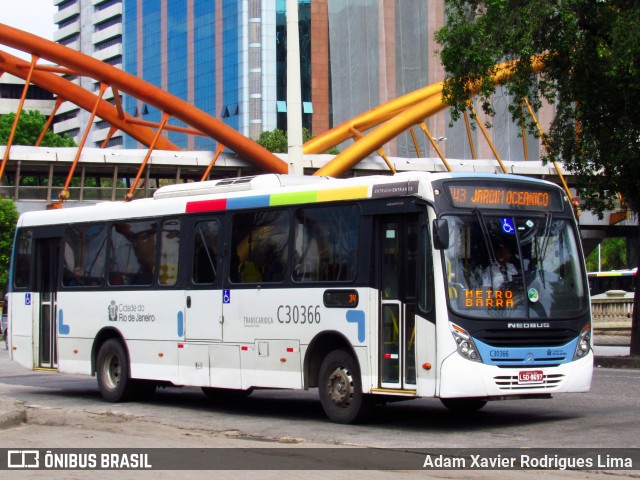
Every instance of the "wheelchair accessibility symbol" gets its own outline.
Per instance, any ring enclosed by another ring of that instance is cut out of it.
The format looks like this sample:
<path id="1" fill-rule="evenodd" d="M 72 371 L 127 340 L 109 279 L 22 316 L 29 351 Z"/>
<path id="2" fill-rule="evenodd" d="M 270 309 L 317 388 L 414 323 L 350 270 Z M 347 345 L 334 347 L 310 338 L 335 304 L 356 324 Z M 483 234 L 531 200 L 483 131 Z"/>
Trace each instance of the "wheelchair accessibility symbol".
<path id="1" fill-rule="evenodd" d="M 513 234 L 515 231 L 515 227 L 513 221 L 513 219 L 508 217 L 502 217 L 504 218 L 500 218 L 500 221 L 502 229 L 505 234 Z"/>
<path id="2" fill-rule="evenodd" d="M 223 304 L 230 304 L 231 300 L 230 299 L 230 290 L 223 290 Z"/>

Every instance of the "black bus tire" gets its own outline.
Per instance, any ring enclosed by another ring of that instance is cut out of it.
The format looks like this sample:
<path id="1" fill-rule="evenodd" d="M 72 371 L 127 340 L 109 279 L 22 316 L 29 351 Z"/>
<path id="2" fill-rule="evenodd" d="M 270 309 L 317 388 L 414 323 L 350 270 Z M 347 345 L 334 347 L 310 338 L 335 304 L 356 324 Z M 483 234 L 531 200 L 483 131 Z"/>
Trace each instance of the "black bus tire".
<path id="1" fill-rule="evenodd" d="M 373 404 L 371 397 L 363 394 L 359 369 L 356 361 L 350 353 L 340 349 L 329 353 L 322 362 L 319 372 L 319 394 L 322 406 L 329 419 L 337 423 L 347 424 L 362 421 L 371 411 Z"/>
<path id="2" fill-rule="evenodd" d="M 129 361 L 125 349 L 120 341 L 112 338 L 107 340 L 100 348 L 97 359 L 97 366 L 96 373 L 98 384 L 101 394 L 106 401 L 114 403 L 130 400 L 134 395 L 136 391 L 136 384 L 130 379 L 129 372 Z"/>

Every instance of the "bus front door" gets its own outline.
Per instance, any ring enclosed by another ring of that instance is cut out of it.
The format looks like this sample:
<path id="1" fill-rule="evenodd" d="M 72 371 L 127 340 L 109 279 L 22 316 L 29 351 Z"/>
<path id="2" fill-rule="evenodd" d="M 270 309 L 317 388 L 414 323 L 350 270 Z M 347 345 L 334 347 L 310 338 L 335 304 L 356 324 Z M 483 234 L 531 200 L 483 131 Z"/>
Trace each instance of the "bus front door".
<path id="1" fill-rule="evenodd" d="M 58 368 L 57 331 L 57 290 L 60 253 L 60 240 L 56 238 L 37 239 L 36 262 L 36 286 L 39 298 L 38 313 L 38 338 L 36 366 L 40 368 Z"/>
<path id="2" fill-rule="evenodd" d="M 415 334 L 416 290 L 418 242 L 418 215 L 405 216 L 381 217 L 379 225 L 379 280 L 381 287 L 380 312 L 379 379 L 380 387 L 384 389 L 405 390 L 416 390 Z"/>

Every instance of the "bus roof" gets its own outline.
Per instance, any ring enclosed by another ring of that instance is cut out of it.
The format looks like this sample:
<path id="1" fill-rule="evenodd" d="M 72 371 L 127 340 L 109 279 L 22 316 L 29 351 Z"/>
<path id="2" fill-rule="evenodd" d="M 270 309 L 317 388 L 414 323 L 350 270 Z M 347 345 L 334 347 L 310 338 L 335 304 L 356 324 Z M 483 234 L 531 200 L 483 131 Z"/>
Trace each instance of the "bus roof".
<path id="1" fill-rule="evenodd" d="M 251 177 L 242 177 L 166 186 L 158 189 L 153 198 L 139 199 L 129 202 L 104 202 L 92 205 L 51 210 L 26 212 L 19 218 L 18 227 L 64 224 L 172 215 L 239 208 L 268 207 L 272 206 L 409 195 L 418 195 L 424 198 L 432 198 L 431 181 L 449 178 L 472 179 L 515 180 L 557 186 L 552 182 L 509 174 L 403 172 L 388 176 L 378 175 L 338 179 L 322 177 L 268 174 Z"/>

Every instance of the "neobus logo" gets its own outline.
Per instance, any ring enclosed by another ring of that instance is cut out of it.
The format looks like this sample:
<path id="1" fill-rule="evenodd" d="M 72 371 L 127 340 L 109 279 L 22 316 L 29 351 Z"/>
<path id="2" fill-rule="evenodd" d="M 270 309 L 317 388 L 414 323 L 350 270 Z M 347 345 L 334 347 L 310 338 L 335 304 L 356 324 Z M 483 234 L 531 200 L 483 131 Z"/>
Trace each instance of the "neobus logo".
<path id="1" fill-rule="evenodd" d="M 550 328 L 550 324 L 545 322 L 538 322 L 534 323 L 508 323 L 507 326 L 508 328 L 519 329 L 533 329 L 546 328 Z"/>

